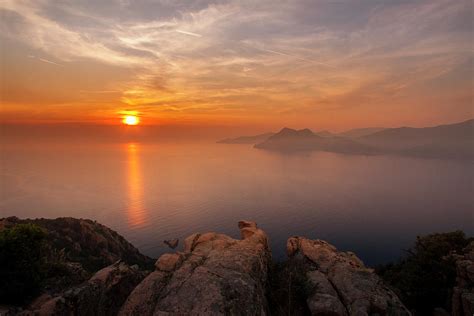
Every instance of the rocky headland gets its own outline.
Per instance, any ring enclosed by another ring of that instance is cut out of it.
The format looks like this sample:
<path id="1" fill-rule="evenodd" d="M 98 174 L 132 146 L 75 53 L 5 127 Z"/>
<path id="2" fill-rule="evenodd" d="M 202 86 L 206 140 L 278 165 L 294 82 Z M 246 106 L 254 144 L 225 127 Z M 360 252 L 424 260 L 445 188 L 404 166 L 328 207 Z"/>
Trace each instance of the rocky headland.
<path id="1" fill-rule="evenodd" d="M 135 248 L 116 233 L 93 221 L 72 219 L 40 220 L 28 220 L 48 231 L 48 243 L 66 247 L 63 263 L 76 264 L 76 269 L 84 271 L 83 278 L 68 286 L 42 288 L 41 292 L 22 307 L 1 307 L 1 315 L 243 315 L 284 315 L 293 314 L 328 315 L 411 315 L 394 291 L 386 285 L 373 269 L 367 268 L 354 253 L 338 251 L 335 247 L 322 240 L 312 240 L 302 237 L 290 237 L 287 242 L 288 259 L 284 264 L 285 269 L 277 269 L 272 261 L 267 235 L 254 222 L 242 221 L 238 223 L 241 239 L 234 239 L 226 235 L 213 232 L 194 234 L 184 239 L 183 250 L 164 254 L 150 267 L 151 259 L 140 254 Z M 473 280 L 473 260 L 471 243 L 471 250 L 458 257 L 458 285 L 454 290 L 453 307 L 454 315 L 467 315 L 472 312 Z M 105 258 L 97 272 L 91 273 L 83 267 L 88 259 L 81 255 L 79 249 L 85 249 L 95 265 L 101 255 Z M 0 220 L 0 231 L 19 224 L 24 221 L 14 218 Z M 74 234 L 65 228 L 70 225 L 74 228 Z"/>
<path id="2" fill-rule="evenodd" d="M 411 156 L 423 158 L 451 159 L 472 161 L 474 157 L 474 118 L 466 121 L 457 123 L 430 127 L 416 128 L 407 127 L 393 128 L 368 128 L 356 129 L 340 133 L 333 133 L 326 131 L 314 132 L 307 128 L 299 130 L 284 128 L 276 133 L 269 133 L 252 136 L 246 136 L 218 141 L 218 143 L 231 144 L 254 144 L 254 148 L 284 153 L 315 151 L 322 151 L 343 154 L 372 155 L 386 155 Z"/>

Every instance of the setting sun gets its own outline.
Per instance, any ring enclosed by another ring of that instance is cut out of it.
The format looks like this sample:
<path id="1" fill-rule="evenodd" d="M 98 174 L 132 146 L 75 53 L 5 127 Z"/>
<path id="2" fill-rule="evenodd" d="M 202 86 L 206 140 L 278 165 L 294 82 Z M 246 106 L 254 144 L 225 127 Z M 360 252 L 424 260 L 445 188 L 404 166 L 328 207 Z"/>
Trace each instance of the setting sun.
<path id="1" fill-rule="evenodd" d="M 128 115 L 123 118 L 123 123 L 127 125 L 138 125 L 140 120 L 139 119 L 137 116 L 132 115 Z"/>

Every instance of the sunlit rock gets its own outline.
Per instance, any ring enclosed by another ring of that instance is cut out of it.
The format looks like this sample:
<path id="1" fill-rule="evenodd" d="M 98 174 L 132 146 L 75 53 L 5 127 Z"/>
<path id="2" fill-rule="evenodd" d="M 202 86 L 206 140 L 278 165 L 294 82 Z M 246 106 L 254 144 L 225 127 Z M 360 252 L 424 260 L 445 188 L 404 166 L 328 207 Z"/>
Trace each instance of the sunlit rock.
<path id="1" fill-rule="evenodd" d="M 297 265 L 306 283 L 306 303 L 312 315 L 370 315 L 374 314 L 385 315 L 411 315 L 394 293 L 384 285 L 380 278 L 370 269 L 366 268 L 360 259 L 352 253 L 340 252 L 333 246 L 323 240 L 311 240 L 301 237 L 292 237 L 286 242 L 290 265 Z"/>
<path id="2" fill-rule="evenodd" d="M 266 314 L 268 309 L 265 294 L 267 279 L 268 268 L 271 258 L 266 235 L 255 223 L 242 221 L 239 225 L 243 239 L 237 240 L 225 235 L 216 233 L 195 234 L 190 236 L 184 241 L 184 253 L 166 254 L 159 258 L 156 265 L 157 270 L 144 279 L 133 291 L 120 311 L 120 315 L 193 314 L 197 315 L 222 314 L 258 315 Z"/>

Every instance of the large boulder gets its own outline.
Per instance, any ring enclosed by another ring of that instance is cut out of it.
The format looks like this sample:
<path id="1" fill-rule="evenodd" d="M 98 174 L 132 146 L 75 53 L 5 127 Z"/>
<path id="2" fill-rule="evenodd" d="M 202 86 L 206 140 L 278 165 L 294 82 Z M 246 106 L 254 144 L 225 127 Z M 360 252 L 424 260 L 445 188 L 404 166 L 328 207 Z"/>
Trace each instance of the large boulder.
<path id="1" fill-rule="evenodd" d="M 457 274 L 456 281 L 456 285 L 453 290 L 452 305 L 452 316 L 470 316 L 474 315 L 474 240 L 464 249 L 464 255 L 459 256 L 456 261 L 456 270 Z"/>
<path id="2" fill-rule="evenodd" d="M 124 302 L 128 296 L 136 286 L 144 278 L 146 274 L 140 271 L 135 267 L 131 267 L 124 263 L 119 261 L 99 271 L 91 278 L 86 282 L 80 286 L 74 287 L 57 296 L 41 295 L 36 301 L 32 303 L 28 310 L 22 313 L 24 315 L 109 315 L 116 315 Z"/>
<path id="3" fill-rule="evenodd" d="M 237 240 L 225 235 L 216 233 L 194 234 L 184 240 L 184 251 L 162 255 L 156 263 L 156 269 L 138 285 L 128 298 L 121 310 L 119 315 L 168 315 L 172 314 L 215 315 L 229 314 L 252 315 L 263 315 L 267 313 L 268 308 L 265 296 L 268 269 L 271 258 L 266 234 L 253 222 L 241 221 L 239 224 L 242 240 Z"/>
<path id="4" fill-rule="evenodd" d="M 382 281 L 371 269 L 367 268 L 357 256 L 350 252 L 340 252 L 333 246 L 323 240 L 312 240 L 301 237 L 291 237 L 287 242 L 287 251 L 289 258 L 289 265 L 297 266 L 304 284 L 302 286 L 305 290 L 307 306 L 312 315 L 410 315 L 410 313 L 404 306 L 394 292 L 384 285 Z"/>

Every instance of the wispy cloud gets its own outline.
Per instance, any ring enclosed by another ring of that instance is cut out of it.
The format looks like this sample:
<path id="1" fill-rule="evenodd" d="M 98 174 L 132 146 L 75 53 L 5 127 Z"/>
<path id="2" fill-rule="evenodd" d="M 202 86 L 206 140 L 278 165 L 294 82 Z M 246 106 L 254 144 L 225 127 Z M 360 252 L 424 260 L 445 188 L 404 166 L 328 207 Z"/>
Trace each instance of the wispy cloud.
<path id="1" fill-rule="evenodd" d="M 53 61 L 48 60 L 43 58 L 32 55 L 30 55 L 27 57 L 34 59 L 36 59 L 42 62 L 52 64 L 58 66 L 64 66 L 60 64 Z"/>
<path id="2" fill-rule="evenodd" d="M 43 62 L 58 66 L 76 62 L 90 61 L 129 71 L 130 77 L 117 83 L 111 91 L 120 90 L 121 98 L 108 100 L 110 104 L 140 107 L 144 105 L 151 115 L 172 109 L 174 113 L 197 113 L 200 109 L 207 114 L 212 110 L 265 115 L 270 109 L 276 113 L 290 109 L 292 113 L 315 110 L 320 118 L 322 112 L 338 108 L 339 113 L 352 112 L 355 105 L 365 114 L 376 106 L 383 112 L 390 106 L 404 102 L 421 109 L 413 100 L 425 100 L 416 87 L 433 85 L 433 93 L 454 98 L 467 93 L 464 85 L 455 89 L 435 82 L 446 76 L 467 76 L 459 67 L 472 57 L 472 22 L 469 17 L 473 7 L 470 0 L 372 1 L 272 1 L 231 0 L 224 2 L 202 1 L 137 3 L 130 1 L 91 2 L 84 0 L 60 3 L 48 0 L 36 1 L 3 0 L 0 5 L 2 11 L 1 34 L 13 43 L 21 43 L 45 57 L 31 57 Z"/>
<path id="3" fill-rule="evenodd" d="M 180 30 L 176 30 L 176 32 L 183 34 L 192 36 L 197 37 L 202 37 L 202 35 L 195 33 L 187 31 Z"/>

